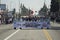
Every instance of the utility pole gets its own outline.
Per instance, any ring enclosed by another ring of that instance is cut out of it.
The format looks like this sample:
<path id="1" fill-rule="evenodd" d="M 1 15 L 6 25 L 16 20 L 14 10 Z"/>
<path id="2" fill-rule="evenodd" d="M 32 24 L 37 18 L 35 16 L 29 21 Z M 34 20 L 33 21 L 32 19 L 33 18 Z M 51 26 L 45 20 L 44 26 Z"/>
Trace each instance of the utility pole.
<path id="1" fill-rule="evenodd" d="M 7 6 L 6 9 L 8 12 L 8 5 L 5 6 Z"/>
<path id="2" fill-rule="evenodd" d="M 19 15 L 20 13 L 20 0 L 19 1 Z"/>
<path id="3" fill-rule="evenodd" d="M 20 0 L 19 1 L 19 19 L 21 16 L 21 9 L 20 4 Z"/>

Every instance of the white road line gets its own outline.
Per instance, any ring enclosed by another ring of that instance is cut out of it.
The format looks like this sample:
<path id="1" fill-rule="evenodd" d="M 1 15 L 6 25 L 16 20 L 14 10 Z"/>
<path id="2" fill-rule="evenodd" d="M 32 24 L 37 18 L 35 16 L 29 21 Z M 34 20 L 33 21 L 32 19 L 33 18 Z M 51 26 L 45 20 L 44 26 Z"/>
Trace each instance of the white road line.
<path id="1" fill-rule="evenodd" d="M 8 40 L 10 38 L 19 31 L 19 29 L 13 33 L 4 39 L 4 40 Z"/>

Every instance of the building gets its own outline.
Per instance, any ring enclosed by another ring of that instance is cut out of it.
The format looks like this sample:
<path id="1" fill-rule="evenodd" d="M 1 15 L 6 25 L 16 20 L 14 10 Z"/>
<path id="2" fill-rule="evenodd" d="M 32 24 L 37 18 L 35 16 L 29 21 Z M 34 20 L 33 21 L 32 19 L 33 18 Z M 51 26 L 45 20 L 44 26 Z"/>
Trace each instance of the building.
<path id="1" fill-rule="evenodd" d="M 6 10 L 6 4 L 0 4 L 0 10 Z"/>

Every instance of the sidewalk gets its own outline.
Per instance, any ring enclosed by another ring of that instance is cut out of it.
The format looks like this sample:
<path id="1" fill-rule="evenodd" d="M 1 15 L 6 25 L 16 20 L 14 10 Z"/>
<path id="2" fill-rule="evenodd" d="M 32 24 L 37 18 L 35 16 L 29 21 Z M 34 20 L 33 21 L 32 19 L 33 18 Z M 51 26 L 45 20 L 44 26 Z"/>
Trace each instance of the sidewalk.
<path id="1" fill-rule="evenodd" d="M 6 28 L 14 26 L 11 24 L 1 24 L 0 26 L 0 30 L 2 28 Z"/>
<path id="2" fill-rule="evenodd" d="M 60 23 L 53 22 L 49 22 L 51 23 L 51 27 L 52 26 L 60 27 Z"/>

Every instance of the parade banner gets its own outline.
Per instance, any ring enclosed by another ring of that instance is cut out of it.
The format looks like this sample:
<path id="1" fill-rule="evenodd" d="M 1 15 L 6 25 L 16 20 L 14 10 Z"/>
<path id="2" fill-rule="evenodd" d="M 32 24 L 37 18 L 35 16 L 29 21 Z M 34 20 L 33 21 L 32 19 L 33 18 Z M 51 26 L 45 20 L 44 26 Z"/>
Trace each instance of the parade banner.
<path id="1" fill-rule="evenodd" d="M 34 21 L 24 21 L 20 22 L 21 21 L 13 23 L 14 25 L 14 27 L 24 28 L 29 27 L 41 28 L 42 27 L 49 27 L 50 25 L 46 23 L 48 22 L 44 22 Z"/>
<path id="2" fill-rule="evenodd" d="M 37 22 L 32 22 L 26 21 L 28 22 L 17 22 L 13 23 L 14 25 L 14 27 L 35 27 L 40 26 L 41 23 Z"/>

